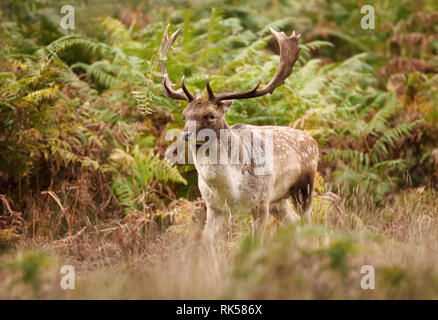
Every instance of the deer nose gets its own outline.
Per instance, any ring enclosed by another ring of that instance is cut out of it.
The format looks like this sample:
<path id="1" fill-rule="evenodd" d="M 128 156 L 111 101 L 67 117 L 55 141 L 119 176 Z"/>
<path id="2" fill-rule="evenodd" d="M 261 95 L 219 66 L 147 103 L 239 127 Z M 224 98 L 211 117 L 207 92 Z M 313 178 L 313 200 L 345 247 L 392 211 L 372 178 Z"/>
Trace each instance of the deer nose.
<path id="1" fill-rule="evenodd" d="M 189 131 L 183 131 L 182 133 L 181 131 L 180 138 L 180 139 L 184 141 L 188 141 L 193 132 Z"/>

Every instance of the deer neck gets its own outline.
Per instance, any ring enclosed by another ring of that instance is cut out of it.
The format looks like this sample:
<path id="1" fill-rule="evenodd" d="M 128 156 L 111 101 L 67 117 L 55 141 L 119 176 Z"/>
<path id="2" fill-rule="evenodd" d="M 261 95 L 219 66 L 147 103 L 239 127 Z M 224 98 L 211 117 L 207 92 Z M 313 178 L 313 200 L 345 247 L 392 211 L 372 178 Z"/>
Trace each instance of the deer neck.
<path id="1" fill-rule="evenodd" d="M 191 145 L 191 154 L 193 158 L 193 161 L 197 170 L 199 177 L 209 184 L 214 184 L 221 186 L 229 185 L 231 182 L 230 177 L 234 176 L 235 165 L 230 165 L 229 161 L 225 160 L 221 154 L 221 148 L 223 148 L 222 153 L 225 152 L 230 156 L 231 140 L 232 138 L 237 139 L 237 135 L 228 125 L 225 121 L 224 126 L 216 136 L 216 141 L 210 144 L 196 145 Z"/>

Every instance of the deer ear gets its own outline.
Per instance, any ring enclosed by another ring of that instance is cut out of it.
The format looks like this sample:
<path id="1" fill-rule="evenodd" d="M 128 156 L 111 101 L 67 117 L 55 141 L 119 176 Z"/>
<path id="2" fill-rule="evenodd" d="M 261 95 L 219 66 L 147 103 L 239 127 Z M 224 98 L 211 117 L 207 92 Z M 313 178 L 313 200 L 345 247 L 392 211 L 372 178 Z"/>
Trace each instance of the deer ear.
<path id="1" fill-rule="evenodd" d="M 227 113 L 229 111 L 231 106 L 233 102 L 233 100 L 224 100 L 226 101 L 221 101 L 219 104 L 219 106 L 223 108 L 224 113 Z"/>

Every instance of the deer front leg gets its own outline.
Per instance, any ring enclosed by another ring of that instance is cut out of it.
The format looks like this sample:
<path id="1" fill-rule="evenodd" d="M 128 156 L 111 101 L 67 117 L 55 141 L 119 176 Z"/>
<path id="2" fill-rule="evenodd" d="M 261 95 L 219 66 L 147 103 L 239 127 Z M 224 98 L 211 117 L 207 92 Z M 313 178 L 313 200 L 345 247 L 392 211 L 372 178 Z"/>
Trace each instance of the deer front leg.
<path id="1" fill-rule="evenodd" d="M 279 202 L 274 204 L 270 204 L 270 213 L 278 220 L 283 223 L 292 223 L 298 220 L 300 220 L 300 218 L 293 210 L 290 204 L 288 199 L 284 199 Z"/>
<path id="2" fill-rule="evenodd" d="M 212 242 L 217 236 L 217 235 L 221 233 L 223 229 L 223 225 L 225 216 L 225 212 L 221 210 L 213 208 L 207 204 L 207 217 L 206 224 L 204 229 L 203 236 L 204 241 L 208 242 Z"/>
<path id="3" fill-rule="evenodd" d="M 267 221 L 269 214 L 269 205 L 268 201 L 263 201 L 255 208 L 254 209 L 252 213 L 253 217 L 253 240 L 260 240 L 262 243 L 264 239 L 264 233 Z"/>

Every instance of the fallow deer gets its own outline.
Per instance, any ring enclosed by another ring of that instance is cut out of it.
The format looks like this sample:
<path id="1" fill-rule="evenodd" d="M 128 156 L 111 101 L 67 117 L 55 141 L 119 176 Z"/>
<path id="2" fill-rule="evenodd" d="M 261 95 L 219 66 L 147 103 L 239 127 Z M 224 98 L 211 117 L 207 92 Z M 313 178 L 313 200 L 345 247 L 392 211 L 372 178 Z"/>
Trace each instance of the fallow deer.
<path id="1" fill-rule="evenodd" d="M 276 88 L 284 84 L 286 78 L 291 74 L 295 63 L 299 56 L 298 41 L 301 35 L 295 32 L 289 37 L 283 32 L 270 31 L 279 44 L 280 52 L 280 61 L 274 76 L 262 89 L 258 89 L 260 85 L 260 80 L 253 88 L 246 92 L 214 93 L 207 75 L 206 84 L 208 99 L 193 95 L 184 84 L 184 76 L 181 81 L 182 88 L 178 90 L 171 89 L 174 85 L 170 80 L 163 60 L 172 44 L 180 33 L 178 29 L 169 39 L 167 26 L 163 36 L 162 55 L 160 60 L 161 80 L 166 95 L 170 98 L 189 101 L 183 113 L 185 126 L 180 136 L 181 140 L 187 141 L 193 137 L 197 141 L 189 149 L 193 156 L 195 166 L 198 173 L 198 183 L 201 194 L 207 205 L 207 219 L 203 237 L 212 240 L 220 230 L 228 211 L 253 214 L 253 224 L 256 235 L 263 233 L 269 213 L 281 221 L 290 222 L 300 219 L 292 209 L 288 200 L 290 197 L 297 212 L 302 216 L 307 215 L 311 206 L 313 188 L 319 154 L 317 142 L 306 132 L 288 127 L 272 126 L 255 126 L 244 124 L 238 124 L 230 127 L 223 116 L 229 109 L 233 100 L 254 98 L 273 93 Z M 220 134 L 221 130 L 227 133 L 226 138 L 235 138 L 241 144 L 240 149 L 245 148 L 240 138 L 243 131 L 249 131 L 255 136 L 259 137 L 265 133 L 270 133 L 273 139 L 272 170 L 267 174 L 254 174 L 254 162 L 257 162 L 257 155 L 252 155 L 250 164 L 211 163 L 203 164 L 196 152 L 203 141 L 199 141 L 195 133 L 205 129 L 212 129 L 216 134 L 218 145 L 226 143 Z M 188 126 L 189 121 L 195 126 Z"/>

